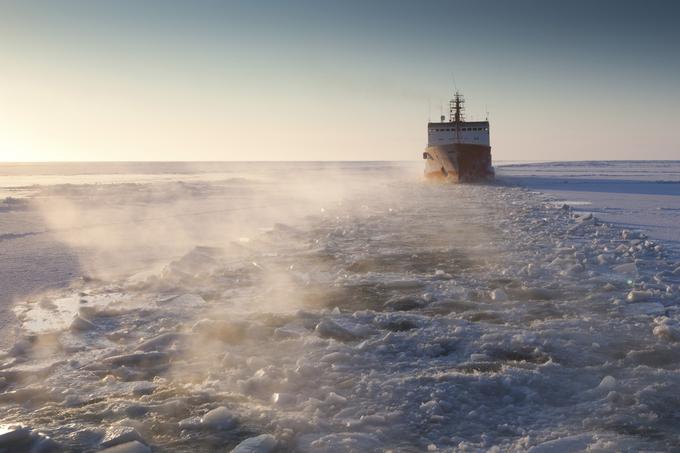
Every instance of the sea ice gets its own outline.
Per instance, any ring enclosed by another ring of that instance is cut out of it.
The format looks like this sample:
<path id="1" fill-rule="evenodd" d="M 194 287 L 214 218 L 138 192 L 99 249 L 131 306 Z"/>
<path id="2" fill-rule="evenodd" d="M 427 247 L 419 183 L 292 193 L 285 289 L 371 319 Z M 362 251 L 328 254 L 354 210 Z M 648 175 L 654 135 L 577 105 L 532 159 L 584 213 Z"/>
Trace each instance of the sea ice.
<path id="1" fill-rule="evenodd" d="M 245 338 L 247 329 L 247 325 L 242 322 L 235 322 L 223 320 L 217 320 L 203 319 L 194 324 L 192 328 L 192 332 L 208 338 L 222 341 L 228 343 L 237 343 L 242 342 Z"/>
<path id="2" fill-rule="evenodd" d="M 635 275 L 639 272 L 635 263 L 626 263 L 624 264 L 617 265 L 613 267 L 613 270 L 618 273 L 631 275 Z"/>
<path id="3" fill-rule="evenodd" d="M 508 300 L 508 297 L 506 293 L 501 289 L 494 289 L 491 293 L 491 299 L 494 301 L 503 302 Z"/>
<path id="4" fill-rule="evenodd" d="M 96 325 L 91 321 L 86 319 L 79 315 L 76 315 L 70 324 L 69 329 L 72 331 L 79 332 L 91 330 L 96 329 Z"/>
<path id="5" fill-rule="evenodd" d="M 632 290 L 627 295 L 626 299 L 630 302 L 639 302 L 648 300 L 655 295 L 650 291 L 646 291 Z"/>
<path id="6" fill-rule="evenodd" d="M 138 441 L 131 441 L 100 450 L 101 453 L 151 453 L 152 449 L 142 443 Z"/>
<path id="7" fill-rule="evenodd" d="M 587 435 L 579 435 L 569 436 L 545 442 L 533 447 L 528 450 L 529 453 L 573 453 L 585 451 L 594 438 L 590 435 L 586 434 Z"/>
<path id="8" fill-rule="evenodd" d="M 110 447 L 121 444 L 129 443 L 136 441 L 144 443 L 144 440 L 140 433 L 133 427 L 120 425 L 115 425 L 108 428 L 101 442 L 101 447 Z"/>
<path id="9" fill-rule="evenodd" d="M 277 444 L 276 438 L 269 434 L 264 434 L 246 439 L 237 445 L 232 451 L 232 453 L 270 453 L 276 450 Z"/>
<path id="10" fill-rule="evenodd" d="M 344 342 L 357 340 L 358 336 L 354 333 L 329 318 L 323 318 L 317 325 L 315 330 L 321 338 L 331 338 L 340 341 L 344 341 Z"/>
<path id="11" fill-rule="evenodd" d="M 654 319 L 654 321 L 657 325 L 653 329 L 653 334 L 657 337 L 669 341 L 680 342 L 680 326 L 677 321 L 673 321 L 666 317 Z"/>
<path id="12" fill-rule="evenodd" d="M 221 430 L 233 428 L 237 423 L 237 421 L 233 414 L 225 406 L 221 406 L 207 412 L 201 419 L 201 424 L 204 426 Z"/>
<path id="13" fill-rule="evenodd" d="M 165 352 L 151 351 L 153 352 L 139 352 L 128 354 L 111 356 L 101 360 L 104 364 L 115 367 L 139 367 L 146 368 L 166 364 L 169 360 L 169 355 Z"/>
<path id="14" fill-rule="evenodd" d="M 145 276 L 83 278 L 16 306 L 22 329 L 15 347 L 0 356 L 0 422 L 33 427 L 31 433 L 43 432 L 66 450 L 94 450 L 106 431 L 122 426 L 114 451 L 149 451 L 144 442 L 123 437 L 132 431 L 153 441 L 153 449 L 200 451 L 240 444 L 249 451 L 269 451 L 272 440 L 280 451 L 516 451 L 618 451 L 671 451 L 678 443 L 677 412 L 680 358 L 680 276 L 672 273 L 680 261 L 672 245 L 622 231 L 595 202 L 586 207 L 594 216 L 581 215 L 583 204 L 504 184 L 444 186 L 420 184 L 362 162 L 339 171 L 345 188 L 348 179 L 361 183 L 339 203 L 324 203 L 325 212 L 311 211 L 319 184 L 304 188 L 298 214 L 289 204 L 293 184 L 282 184 L 276 165 L 268 182 L 174 183 L 155 188 L 148 184 L 62 189 L 88 204 L 88 217 L 101 205 L 118 207 L 123 200 L 152 199 L 152 205 L 135 201 L 135 209 L 155 209 L 165 228 L 170 227 L 169 206 L 182 193 L 181 223 L 195 223 L 196 235 L 176 247 L 167 236 L 141 235 L 154 246 L 140 245 L 137 226 L 126 237 L 144 259 Z M 286 225 L 260 229 L 283 219 L 271 219 L 268 209 L 254 210 L 253 198 L 271 201 L 285 210 Z M 183 216 L 200 206 L 213 213 L 237 203 L 246 205 L 242 215 Z M 147 267 L 151 251 L 166 244 L 173 248 Z M 75 315 L 93 323 L 87 330 L 69 329 Z M 247 234 L 249 241 L 233 246 L 229 241 Z M 377 183 L 376 190 L 365 191 L 367 179 Z M 325 172 L 324 185 L 335 176 Z M 555 209 L 567 200 L 571 208 Z M 222 217 L 229 225 L 212 224 Z M 210 247 L 192 248 L 199 241 Z"/>

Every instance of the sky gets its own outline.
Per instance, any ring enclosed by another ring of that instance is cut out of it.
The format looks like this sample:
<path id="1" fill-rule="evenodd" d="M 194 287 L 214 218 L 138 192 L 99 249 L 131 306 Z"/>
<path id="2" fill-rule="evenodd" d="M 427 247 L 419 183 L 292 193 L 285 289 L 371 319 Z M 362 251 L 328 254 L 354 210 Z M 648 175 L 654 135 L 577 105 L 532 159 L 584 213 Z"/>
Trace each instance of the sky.
<path id="1" fill-rule="evenodd" d="M 426 122 L 437 118 L 456 88 L 466 96 L 468 119 L 490 118 L 492 154 L 496 160 L 680 159 L 680 3 L 672 1 L 511 1 L 298 1 L 178 1 L 170 0 L 64 1 L 0 0 L 0 161 L 116 161 L 403 160 L 419 159 L 426 144 Z"/>

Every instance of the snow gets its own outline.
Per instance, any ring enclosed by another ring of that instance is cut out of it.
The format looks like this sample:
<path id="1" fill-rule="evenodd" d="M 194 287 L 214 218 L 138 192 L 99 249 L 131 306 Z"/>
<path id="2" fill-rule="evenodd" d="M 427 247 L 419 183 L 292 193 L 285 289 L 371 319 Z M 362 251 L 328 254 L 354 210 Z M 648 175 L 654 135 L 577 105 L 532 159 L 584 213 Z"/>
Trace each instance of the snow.
<path id="1" fill-rule="evenodd" d="M 69 186 L 54 179 L 33 188 L 7 185 L 7 192 L 29 194 L 0 213 L 8 235 L 0 243 L 10 263 L 38 282 L 14 292 L 18 330 L 0 357 L 0 430 L 0 448 L 53 442 L 66 450 L 137 452 L 152 451 L 444 451 L 667 451 L 680 443 L 677 388 L 680 383 L 680 254 L 664 224 L 649 228 L 633 218 L 677 220 L 674 174 L 679 164 L 570 163 L 498 168 L 498 183 L 453 186 L 422 183 L 418 168 L 405 164 L 265 164 L 218 169 L 221 176 L 193 174 L 182 184 L 176 172 L 140 178 L 103 176 L 104 184 L 93 186 L 86 177 Z M 624 211 L 609 210 L 606 188 L 627 197 Z M 11 272 L 3 275 L 3 286 L 19 280 Z M 69 225 L 62 216 L 65 208 L 78 223 Z M 56 264 L 73 263 L 55 277 Z M 582 189 L 557 191 L 561 183 Z M 20 236 L 49 227 L 51 232 Z M 662 208 L 646 215 L 654 204 Z"/>
<path id="2" fill-rule="evenodd" d="M 498 178 L 510 184 L 518 184 L 553 196 L 560 205 L 564 204 L 608 222 L 625 227 L 624 238 L 639 236 L 643 229 L 649 236 L 666 241 L 676 249 L 680 248 L 680 231 L 677 227 L 677 220 L 680 213 L 680 161 L 619 161 L 593 162 L 563 162 L 520 164 L 497 167 Z"/>

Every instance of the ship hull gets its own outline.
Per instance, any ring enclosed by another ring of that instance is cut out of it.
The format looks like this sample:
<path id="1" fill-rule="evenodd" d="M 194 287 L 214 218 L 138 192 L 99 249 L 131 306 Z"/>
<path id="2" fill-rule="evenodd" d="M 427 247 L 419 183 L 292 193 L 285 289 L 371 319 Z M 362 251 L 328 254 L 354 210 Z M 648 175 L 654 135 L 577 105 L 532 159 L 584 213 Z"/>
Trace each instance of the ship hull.
<path id="1" fill-rule="evenodd" d="M 483 145 L 458 143 L 452 144 L 428 146 L 423 156 L 425 160 L 425 176 L 430 179 L 452 182 L 471 182 L 487 180 L 494 178 L 494 172 L 491 162 L 491 147 Z"/>

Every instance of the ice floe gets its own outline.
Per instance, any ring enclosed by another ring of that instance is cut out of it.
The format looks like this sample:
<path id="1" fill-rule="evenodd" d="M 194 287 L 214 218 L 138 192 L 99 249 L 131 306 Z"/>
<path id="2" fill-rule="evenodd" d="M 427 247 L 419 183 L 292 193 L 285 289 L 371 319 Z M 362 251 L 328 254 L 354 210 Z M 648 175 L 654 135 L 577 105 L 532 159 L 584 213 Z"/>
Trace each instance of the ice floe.
<path id="1" fill-rule="evenodd" d="M 0 420 L 12 429 L 0 434 L 0 449 L 43 443 L 74 451 L 145 452 L 153 450 L 263 452 L 282 451 L 604 451 L 669 450 L 680 442 L 677 389 L 680 384 L 680 326 L 678 256 L 640 232 L 624 230 L 542 195 L 502 184 L 458 186 L 388 184 L 388 190 L 359 195 L 300 221 L 248 233 L 249 241 L 195 247 L 157 271 L 113 281 L 84 280 L 16 306 L 23 329 L 14 347 L 0 355 Z"/>

